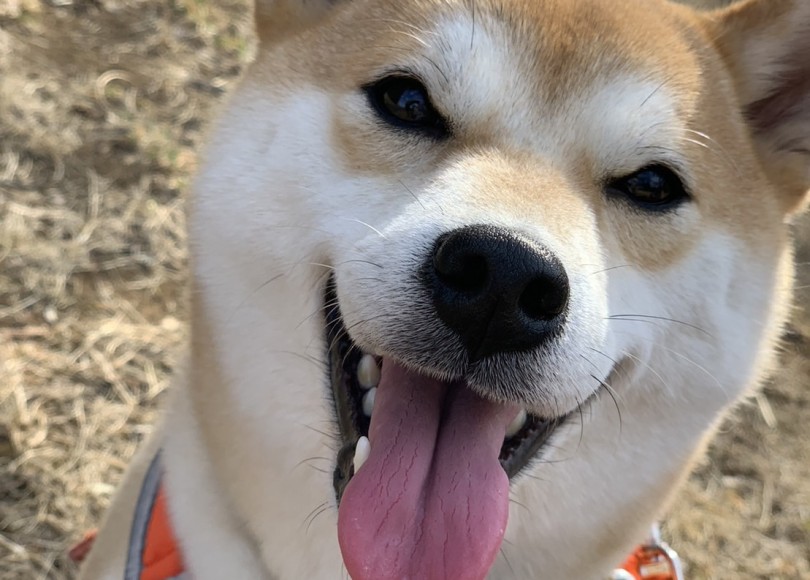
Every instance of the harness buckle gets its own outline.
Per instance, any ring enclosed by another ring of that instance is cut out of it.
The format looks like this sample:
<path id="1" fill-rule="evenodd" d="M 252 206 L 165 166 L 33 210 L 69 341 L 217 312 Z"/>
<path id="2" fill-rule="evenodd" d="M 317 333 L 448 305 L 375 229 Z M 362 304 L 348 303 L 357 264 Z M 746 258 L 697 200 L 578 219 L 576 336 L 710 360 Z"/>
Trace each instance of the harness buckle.
<path id="1" fill-rule="evenodd" d="M 610 580 L 684 580 L 682 563 L 678 555 L 669 545 L 662 541 L 659 528 L 657 524 L 652 527 L 650 539 L 636 548 L 632 554 L 627 558 L 620 568 L 615 569 L 610 576 Z"/>

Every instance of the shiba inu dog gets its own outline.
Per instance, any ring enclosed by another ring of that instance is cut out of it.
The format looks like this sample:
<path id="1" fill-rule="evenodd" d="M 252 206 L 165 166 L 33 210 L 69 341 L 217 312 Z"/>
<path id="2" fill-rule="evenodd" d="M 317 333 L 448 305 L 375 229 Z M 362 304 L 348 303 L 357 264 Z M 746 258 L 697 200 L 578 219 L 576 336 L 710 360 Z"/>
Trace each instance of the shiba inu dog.
<path id="1" fill-rule="evenodd" d="M 766 374 L 788 308 L 793 270 L 786 222 L 802 208 L 810 182 L 810 6 L 807 0 L 750 0 L 720 11 L 704 12 L 657 0 L 258 0 L 258 55 L 212 130 L 189 210 L 193 281 L 192 336 L 185 371 L 177 378 L 165 420 L 135 462 L 84 569 L 84 578 L 144 577 L 144 542 L 156 504 L 165 512 L 175 554 L 163 577 L 313 579 L 585 579 L 606 577 L 660 514 L 725 413 Z"/>

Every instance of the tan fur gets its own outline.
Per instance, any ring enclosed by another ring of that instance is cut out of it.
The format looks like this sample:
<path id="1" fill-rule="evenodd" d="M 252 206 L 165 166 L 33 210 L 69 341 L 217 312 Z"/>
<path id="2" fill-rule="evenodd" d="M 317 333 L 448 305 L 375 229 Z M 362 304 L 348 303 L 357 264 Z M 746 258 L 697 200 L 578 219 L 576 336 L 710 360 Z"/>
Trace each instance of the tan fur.
<path id="1" fill-rule="evenodd" d="M 788 150 L 774 151 L 780 127 L 759 128 L 756 119 L 759 110 L 775 94 L 789 90 L 795 94 L 804 93 L 803 112 L 790 116 L 786 115 L 782 125 L 794 122 L 794 117 L 801 117 L 806 125 L 808 117 L 806 96 L 810 90 L 810 59 L 805 57 L 810 51 L 810 27 L 807 22 L 810 6 L 802 0 L 775 0 L 768 3 L 749 0 L 715 13 L 706 27 L 730 71 L 740 100 L 753 120 L 753 130 L 757 135 L 757 141 L 760 167 L 775 184 L 784 208 L 790 213 L 797 213 L 805 206 L 810 175 L 806 142 L 804 146 L 796 145 L 803 153 L 787 154 Z"/>

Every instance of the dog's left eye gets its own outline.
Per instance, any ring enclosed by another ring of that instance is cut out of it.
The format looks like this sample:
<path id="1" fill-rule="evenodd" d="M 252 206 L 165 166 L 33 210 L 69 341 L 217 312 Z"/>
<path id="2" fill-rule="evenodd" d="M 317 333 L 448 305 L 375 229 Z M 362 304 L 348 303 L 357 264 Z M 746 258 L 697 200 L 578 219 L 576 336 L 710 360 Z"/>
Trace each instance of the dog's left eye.
<path id="1" fill-rule="evenodd" d="M 365 88 L 369 101 L 380 117 L 389 124 L 402 128 L 426 132 L 435 137 L 441 137 L 446 136 L 448 132 L 446 122 L 432 104 L 426 87 L 418 80 L 408 76 L 396 75 L 383 78 Z"/>
<path id="2" fill-rule="evenodd" d="M 688 199 L 689 195 L 682 181 L 674 171 L 662 165 L 649 165 L 629 175 L 609 181 L 606 187 L 609 194 L 622 195 L 642 208 L 656 210 L 669 209 Z"/>

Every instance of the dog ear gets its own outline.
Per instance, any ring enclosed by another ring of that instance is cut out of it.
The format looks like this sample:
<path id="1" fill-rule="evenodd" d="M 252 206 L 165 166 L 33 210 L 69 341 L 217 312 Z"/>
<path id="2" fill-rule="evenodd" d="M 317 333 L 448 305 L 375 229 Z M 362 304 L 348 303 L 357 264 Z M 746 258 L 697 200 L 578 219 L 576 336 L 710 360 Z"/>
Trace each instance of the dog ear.
<path id="1" fill-rule="evenodd" d="M 340 0 L 255 0 L 254 12 L 257 35 L 261 43 L 272 43 L 292 34 L 298 33 L 315 24 L 320 20 L 335 6 L 340 3 Z"/>
<path id="2" fill-rule="evenodd" d="M 747 0 L 712 14 L 712 32 L 719 50 L 730 69 L 765 170 L 784 193 L 786 211 L 791 214 L 801 209 L 810 189 L 810 0 Z"/>

